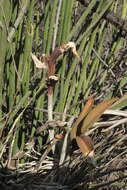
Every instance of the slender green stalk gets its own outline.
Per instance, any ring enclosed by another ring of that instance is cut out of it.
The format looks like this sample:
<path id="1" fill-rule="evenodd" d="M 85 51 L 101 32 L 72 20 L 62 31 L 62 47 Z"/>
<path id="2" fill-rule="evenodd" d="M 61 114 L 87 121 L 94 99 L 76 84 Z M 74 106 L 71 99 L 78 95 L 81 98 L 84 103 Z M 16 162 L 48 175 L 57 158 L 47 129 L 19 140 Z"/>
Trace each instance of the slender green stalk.
<path id="1" fill-rule="evenodd" d="M 24 93 L 28 91 L 29 89 L 30 72 L 31 65 L 30 60 L 31 60 L 30 53 L 32 52 L 32 48 L 33 32 L 33 18 L 34 10 L 35 0 L 32 0 L 30 3 L 28 15 L 28 22 L 26 26 L 26 34 L 24 48 L 23 62 L 24 66 L 23 73 L 24 73 L 23 76 L 23 89 Z"/>
<path id="2" fill-rule="evenodd" d="M 46 52 L 49 53 L 51 49 L 52 45 L 53 37 L 54 26 L 57 10 L 58 0 L 54 0 L 53 5 L 51 2 L 50 6 L 50 10 L 51 8 L 50 13 L 51 13 L 50 18 L 50 24 L 49 25 L 50 29 L 48 30 L 48 34 L 47 45 Z"/>
<path id="3" fill-rule="evenodd" d="M 80 28 L 83 23 L 84 25 L 84 22 L 88 15 L 90 13 L 96 2 L 96 0 L 92 0 L 94 1 L 91 1 L 88 7 L 83 13 L 76 24 L 73 28 L 71 32 L 67 38 L 69 40 L 74 36 L 75 36 L 76 33 L 79 32 L 79 28 Z"/>
<path id="4" fill-rule="evenodd" d="M 9 12 L 11 9 L 10 1 L 8 0 L 6 2 L 3 0 L 0 3 L 0 24 L 1 22 L 0 31 L 0 50 L 1 54 L 0 59 L 0 79 L 1 83 L 0 94 L 0 119 L 2 116 L 2 110 L 3 98 L 3 94 L 4 80 L 3 80 L 4 78 L 4 74 L 3 76 L 4 71 L 4 67 L 6 54 L 7 48 L 7 37 L 8 27 L 10 19 L 10 12 Z"/>

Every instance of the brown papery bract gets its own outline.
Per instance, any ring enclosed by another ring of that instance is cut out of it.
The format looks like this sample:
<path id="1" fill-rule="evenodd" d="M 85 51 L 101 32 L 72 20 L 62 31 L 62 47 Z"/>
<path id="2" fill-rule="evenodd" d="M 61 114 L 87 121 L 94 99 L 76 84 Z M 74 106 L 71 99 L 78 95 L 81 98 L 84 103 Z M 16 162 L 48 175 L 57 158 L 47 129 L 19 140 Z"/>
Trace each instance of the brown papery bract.
<path id="1" fill-rule="evenodd" d="M 76 141 L 80 149 L 84 156 L 85 154 L 85 156 L 89 155 L 90 152 L 94 151 L 94 146 L 92 140 L 89 136 L 82 135 L 80 136 L 76 136 Z"/>
<path id="2" fill-rule="evenodd" d="M 72 126 L 71 132 L 70 136 L 72 141 L 74 138 L 76 138 L 77 130 L 78 126 L 80 123 L 85 117 L 89 112 L 91 109 L 93 105 L 94 101 L 92 96 L 90 96 L 87 101 L 82 111 L 78 117 L 77 119 Z"/>

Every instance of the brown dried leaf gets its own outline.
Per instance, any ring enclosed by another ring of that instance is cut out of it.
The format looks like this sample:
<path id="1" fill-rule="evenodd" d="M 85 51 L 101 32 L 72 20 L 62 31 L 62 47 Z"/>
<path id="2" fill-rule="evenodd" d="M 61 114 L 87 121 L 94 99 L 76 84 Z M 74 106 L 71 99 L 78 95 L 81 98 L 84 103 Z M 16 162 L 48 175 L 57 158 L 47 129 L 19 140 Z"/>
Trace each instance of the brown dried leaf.
<path id="1" fill-rule="evenodd" d="M 83 155 L 87 156 L 88 155 L 92 152 L 94 152 L 94 148 L 92 140 L 89 136 L 82 135 L 80 136 L 76 136 L 76 141 L 80 149 L 83 154 Z"/>
<path id="2" fill-rule="evenodd" d="M 79 116 L 75 122 L 72 126 L 71 132 L 70 136 L 72 141 L 75 137 L 76 139 L 77 128 L 80 123 L 85 117 L 89 112 L 91 109 L 94 102 L 93 98 L 91 95 L 88 99 L 88 100 L 85 105 L 82 111 Z"/>
<path id="3" fill-rule="evenodd" d="M 81 134 L 85 134 L 86 131 L 98 120 L 105 110 L 111 106 L 112 104 L 118 100 L 118 98 L 112 98 L 112 99 L 104 101 L 96 106 L 95 108 L 91 110 L 83 122 L 83 124 L 81 128 Z"/>

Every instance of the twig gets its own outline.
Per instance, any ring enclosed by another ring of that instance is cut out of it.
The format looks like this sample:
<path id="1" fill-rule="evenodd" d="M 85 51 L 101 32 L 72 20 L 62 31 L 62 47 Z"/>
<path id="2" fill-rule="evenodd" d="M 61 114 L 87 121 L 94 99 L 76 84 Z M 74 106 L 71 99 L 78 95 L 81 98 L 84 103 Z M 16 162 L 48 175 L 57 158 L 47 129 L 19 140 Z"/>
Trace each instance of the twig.
<path id="1" fill-rule="evenodd" d="M 124 154 L 127 153 L 127 150 L 125 150 L 125 151 L 120 153 L 120 154 L 116 156 L 111 160 L 107 163 L 106 162 L 105 168 L 107 166 L 112 162 L 117 159 Z"/>
<path id="2" fill-rule="evenodd" d="M 36 169 L 39 170 L 43 162 L 48 154 L 52 149 L 52 146 L 54 146 L 58 140 L 59 139 L 54 138 L 52 144 L 48 145 L 47 149 L 45 151 L 40 159 L 38 165 L 37 163 Z"/>
<path id="3" fill-rule="evenodd" d="M 115 75 L 112 70 L 113 69 L 109 68 L 108 64 L 104 61 L 96 51 L 94 48 L 92 49 L 95 54 L 100 61 L 108 68 L 111 73 L 114 78 L 115 76 Z"/>
<path id="4" fill-rule="evenodd" d="M 109 114 L 119 116 L 127 117 L 127 111 L 115 110 L 109 110 L 111 109 L 107 110 L 103 113 L 105 114 Z"/>
<path id="5" fill-rule="evenodd" d="M 97 129 L 101 127 L 111 126 L 112 125 L 117 123 L 118 122 L 120 121 L 118 120 L 114 120 L 116 121 L 112 121 L 106 122 L 108 121 L 104 122 L 96 122 L 93 126 L 93 128 L 86 132 L 86 135 L 90 135 L 91 134 Z"/>
<path id="6" fill-rule="evenodd" d="M 110 130 L 116 127 L 121 124 L 123 124 L 127 122 L 127 118 L 126 118 L 119 120 L 119 121 L 110 127 L 108 127 L 108 128 L 103 130 L 102 132 L 105 132 Z"/>
<path id="7" fill-rule="evenodd" d="M 54 112 L 53 110 L 53 115 L 59 115 L 63 116 L 64 115 L 68 117 L 72 117 L 74 115 L 64 113 L 62 112 Z M 39 108 L 34 108 L 30 107 L 30 109 L 34 109 L 36 111 L 47 112 L 48 114 L 48 110 L 47 109 Z M 75 114 L 75 119 L 77 117 Z"/>
<path id="8" fill-rule="evenodd" d="M 111 147 L 107 152 L 108 155 L 115 147 L 116 146 L 122 141 L 127 138 L 127 134 L 125 135 L 121 138 L 113 145 Z"/>

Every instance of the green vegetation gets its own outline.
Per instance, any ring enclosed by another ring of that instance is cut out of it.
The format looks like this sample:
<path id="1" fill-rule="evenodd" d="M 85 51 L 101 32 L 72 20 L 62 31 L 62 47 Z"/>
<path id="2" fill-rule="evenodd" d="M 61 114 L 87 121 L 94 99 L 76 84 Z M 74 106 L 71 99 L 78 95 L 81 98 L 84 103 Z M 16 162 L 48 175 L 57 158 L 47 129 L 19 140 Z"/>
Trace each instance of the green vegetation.
<path id="1" fill-rule="evenodd" d="M 127 85 L 127 73 L 124 68 L 127 66 L 126 57 L 120 55 L 124 52 L 127 44 L 122 33 L 116 26 L 106 20 L 104 16 L 111 11 L 117 14 L 119 5 L 119 1 L 107 0 L 95 1 L 97 0 L 91 0 L 87 7 L 83 6 L 78 0 L 47 0 L 43 1 L 31 0 L 23 0 L 19 1 L 9 0 L 0 0 L 0 80 L 1 84 L 0 93 L 0 156 L 1 164 L 6 166 L 6 158 L 10 161 L 17 154 L 23 150 L 31 139 L 34 139 L 35 143 L 34 149 L 39 153 L 44 151 L 49 141 L 49 130 L 53 131 L 53 135 L 59 133 L 68 131 L 68 126 L 65 122 L 69 122 L 72 116 L 78 115 L 81 111 L 87 98 L 92 94 L 96 102 L 111 98 L 114 96 L 122 96 L 127 91 L 123 88 Z M 62 45 L 71 41 L 74 42 L 79 56 L 80 60 L 74 56 L 72 51 L 67 51 L 56 60 L 56 69 L 55 74 L 59 79 L 54 86 L 53 93 L 53 98 L 50 106 L 53 112 L 51 112 L 53 121 L 59 120 L 65 124 L 61 128 L 56 125 L 55 129 L 50 123 L 51 130 L 47 127 L 44 131 L 43 129 L 48 122 L 49 114 L 48 110 L 49 100 L 47 93 L 48 86 L 47 69 L 37 69 L 31 57 L 31 53 L 37 56 L 38 60 L 43 62 L 44 56 L 41 54 L 51 55 L 54 50 Z M 127 19 L 127 0 L 122 0 L 119 18 Z M 124 107 L 122 103 L 116 103 L 117 110 L 127 106 L 126 95 L 124 100 Z M 30 158 L 26 156 L 19 160 L 19 163 L 29 162 Z M 42 132 L 38 133 L 39 127 L 43 127 Z"/>

